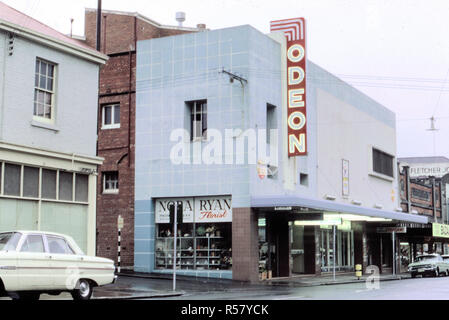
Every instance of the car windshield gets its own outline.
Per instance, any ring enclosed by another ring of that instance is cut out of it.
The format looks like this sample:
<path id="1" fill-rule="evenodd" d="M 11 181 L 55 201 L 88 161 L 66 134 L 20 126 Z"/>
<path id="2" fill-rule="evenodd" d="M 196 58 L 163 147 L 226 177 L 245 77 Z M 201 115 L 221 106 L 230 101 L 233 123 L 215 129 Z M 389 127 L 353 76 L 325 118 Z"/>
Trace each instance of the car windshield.
<path id="1" fill-rule="evenodd" d="M 0 233 L 0 251 L 15 251 L 21 236 L 21 234 L 16 232 L 11 232 L 9 233 Z"/>
<path id="2" fill-rule="evenodd" d="M 433 256 L 429 255 L 430 256 L 421 256 L 417 257 L 417 262 L 424 262 L 422 261 L 428 262 L 437 261 L 439 260 L 437 256 Z"/>

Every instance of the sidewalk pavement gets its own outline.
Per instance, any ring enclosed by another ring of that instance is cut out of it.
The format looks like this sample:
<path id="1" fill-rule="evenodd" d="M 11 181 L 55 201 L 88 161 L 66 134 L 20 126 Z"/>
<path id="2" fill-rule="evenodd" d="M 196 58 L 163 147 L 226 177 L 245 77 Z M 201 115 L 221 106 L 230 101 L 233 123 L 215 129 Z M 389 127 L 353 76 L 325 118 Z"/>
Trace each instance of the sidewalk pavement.
<path id="1" fill-rule="evenodd" d="M 335 281 L 331 272 L 319 276 L 313 275 L 297 275 L 290 277 L 269 279 L 251 283 L 226 279 L 216 279 L 210 278 L 177 276 L 178 281 L 184 281 L 193 283 L 198 281 L 204 284 L 208 283 L 217 285 L 216 288 L 225 287 L 266 286 L 281 286 L 304 287 L 356 283 L 364 283 L 373 275 L 365 274 L 359 278 L 355 277 L 355 272 L 341 272 L 336 274 Z M 171 280 L 173 276 L 166 274 L 132 272 L 128 271 L 119 275 L 123 277 L 153 279 L 160 279 Z M 407 279 L 411 278 L 410 273 L 401 273 L 396 275 L 388 274 L 383 274 L 379 275 L 379 281 L 387 281 Z"/>
<path id="2" fill-rule="evenodd" d="M 181 291 L 157 290 L 148 288 L 136 288 L 128 284 L 124 284 L 116 283 L 108 285 L 94 288 L 92 299 L 98 300 L 117 299 L 132 299 L 155 298 L 160 298 L 180 296 L 185 293 Z"/>
<path id="3" fill-rule="evenodd" d="M 282 285 L 291 286 L 306 287 L 310 286 L 331 285 L 341 284 L 358 283 L 362 283 L 372 279 L 373 275 L 366 274 L 359 278 L 356 277 L 354 272 L 349 273 L 336 273 L 335 280 L 332 274 L 327 274 L 319 276 L 311 275 L 305 275 L 295 276 L 287 278 L 278 278 L 261 281 L 261 283 L 264 283 L 272 285 Z M 411 278 L 410 274 L 406 273 L 396 274 L 398 275 L 387 274 L 383 274 L 379 275 L 379 281 L 387 281 L 407 279 Z"/>

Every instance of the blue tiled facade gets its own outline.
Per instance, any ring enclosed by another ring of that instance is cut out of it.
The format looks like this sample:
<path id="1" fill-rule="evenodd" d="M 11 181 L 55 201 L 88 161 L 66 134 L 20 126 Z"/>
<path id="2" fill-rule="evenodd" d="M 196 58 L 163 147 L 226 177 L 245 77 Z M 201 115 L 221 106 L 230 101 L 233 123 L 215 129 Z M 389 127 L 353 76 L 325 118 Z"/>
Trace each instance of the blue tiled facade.
<path id="1" fill-rule="evenodd" d="M 286 174 L 280 164 L 277 178 L 260 180 L 257 171 L 257 165 L 253 163 L 237 164 L 173 164 L 170 160 L 170 152 L 177 141 L 171 141 L 170 136 L 175 129 L 186 129 L 190 120 L 190 114 L 186 105 L 187 101 L 207 99 L 207 115 L 208 129 L 217 129 L 225 137 L 225 129 L 265 129 L 267 125 L 267 103 L 276 107 L 276 128 L 282 130 L 282 103 L 281 58 L 282 52 L 280 43 L 250 26 L 245 25 L 231 28 L 139 41 L 137 46 L 135 198 L 135 270 L 143 272 L 171 272 L 171 270 L 155 270 L 155 232 L 154 199 L 220 195 L 232 195 L 232 208 L 249 208 L 251 196 L 294 193 L 306 196 L 315 196 L 316 184 L 316 130 L 317 118 L 316 107 L 316 88 L 321 88 L 350 103 L 363 111 L 374 115 L 377 119 L 394 127 L 394 114 L 309 61 L 307 63 L 307 108 L 308 156 L 296 158 L 298 168 L 308 174 L 309 182 L 307 187 L 298 183 L 293 190 L 285 190 L 283 183 Z M 225 278 L 232 278 L 232 271 L 214 271 L 178 270 L 179 274 Z M 230 77 L 221 70 L 232 72 L 248 81 L 242 83 L 238 81 L 230 82 Z M 282 142 L 279 136 L 278 158 L 280 163 L 286 155 L 282 148 Z M 208 142 L 188 142 L 189 147 L 200 144 L 201 148 L 207 146 Z M 245 158 L 257 151 L 245 149 Z M 195 157 L 192 151 L 189 159 L 194 162 Z M 237 151 L 234 143 L 234 158 Z"/>

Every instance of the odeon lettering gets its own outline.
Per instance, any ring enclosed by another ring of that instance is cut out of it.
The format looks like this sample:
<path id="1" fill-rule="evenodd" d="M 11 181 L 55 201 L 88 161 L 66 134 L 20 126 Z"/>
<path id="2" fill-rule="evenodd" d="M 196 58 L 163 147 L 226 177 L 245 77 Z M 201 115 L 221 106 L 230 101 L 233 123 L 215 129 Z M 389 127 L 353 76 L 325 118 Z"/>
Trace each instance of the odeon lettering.
<path id="1" fill-rule="evenodd" d="M 306 65 L 305 42 L 305 18 L 296 18 L 292 19 L 280 20 L 271 22 L 271 31 L 283 31 L 287 39 L 287 108 L 288 144 L 288 156 L 290 157 L 307 155 L 307 126 L 306 103 Z"/>

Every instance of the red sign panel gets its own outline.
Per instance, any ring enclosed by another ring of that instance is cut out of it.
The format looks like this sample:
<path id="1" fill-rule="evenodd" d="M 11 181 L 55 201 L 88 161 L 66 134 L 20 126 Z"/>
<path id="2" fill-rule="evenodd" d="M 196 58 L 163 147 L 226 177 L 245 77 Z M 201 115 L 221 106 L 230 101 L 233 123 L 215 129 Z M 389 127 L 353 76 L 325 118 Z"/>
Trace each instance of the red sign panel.
<path id="1" fill-rule="evenodd" d="M 305 47 L 305 18 L 295 18 L 293 19 L 279 20 L 271 22 L 271 31 L 283 31 L 287 39 L 287 101 L 288 149 L 288 157 L 307 155 L 306 104 L 306 58 Z"/>

